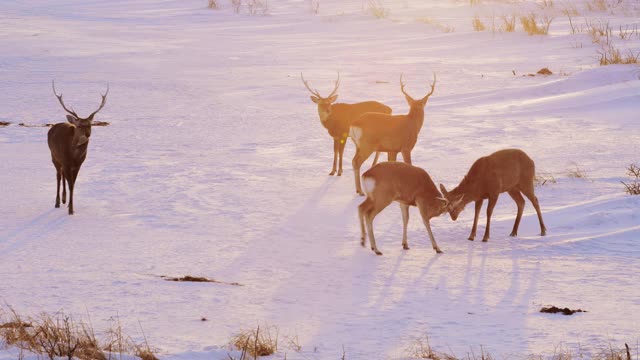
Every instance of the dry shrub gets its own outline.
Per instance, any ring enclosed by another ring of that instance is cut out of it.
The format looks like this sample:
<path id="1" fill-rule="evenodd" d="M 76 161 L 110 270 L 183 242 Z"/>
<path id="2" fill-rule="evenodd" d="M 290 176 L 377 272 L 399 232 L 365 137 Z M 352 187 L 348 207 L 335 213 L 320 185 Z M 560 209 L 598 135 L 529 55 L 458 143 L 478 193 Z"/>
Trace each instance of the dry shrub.
<path id="1" fill-rule="evenodd" d="M 550 25 L 553 20 L 553 18 L 545 15 L 538 23 L 537 14 L 532 13 L 527 16 L 520 17 L 520 21 L 525 32 L 529 35 L 547 35 Z"/>
<path id="2" fill-rule="evenodd" d="M 270 10 L 268 0 L 248 0 L 247 7 L 248 14 L 253 16 L 254 15 L 268 15 Z"/>
<path id="3" fill-rule="evenodd" d="M 240 12 L 242 5 L 242 0 L 231 0 L 231 5 L 233 10 L 236 14 L 240 13 Z"/>
<path id="4" fill-rule="evenodd" d="M 582 169 L 578 166 L 579 165 L 574 163 L 572 168 L 569 169 L 567 173 L 567 177 L 577 179 L 582 179 L 587 178 L 587 176 L 583 169 Z"/>
<path id="5" fill-rule="evenodd" d="M 217 0 L 208 0 L 208 8 L 213 9 L 218 9 L 219 7 L 217 3 Z"/>
<path id="6" fill-rule="evenodd" d="M 255 330 L 241 330 L 240 332 L 233 336 L 230 342 L 233 346 L 242 352 L 241 359 L 245 358 L 247 353 L 248 354 L 255 358 L 261 356 L 268 356 L 273 354 L 277 351 L 278 345 L 278 329 L 274 327 L 266 327 L 261 331 L 260 326 L 257 326 Z"/>
<path id="7" fill-rule="evenodd" d="M 630 178 L 629 183 L 621 182 L 625 187 L 625 192 L 630 195 L 640 195 L 640 167 L 632 163 L 627 169 L 627 174 Z"/>
<path id="8" fill-rule="evenodd" d="M 477 31 L 483 31 L 487 28 L 485 26 L 478 16 L 475 16 L 472 20 L 472 25 L 474 30 Z"/>

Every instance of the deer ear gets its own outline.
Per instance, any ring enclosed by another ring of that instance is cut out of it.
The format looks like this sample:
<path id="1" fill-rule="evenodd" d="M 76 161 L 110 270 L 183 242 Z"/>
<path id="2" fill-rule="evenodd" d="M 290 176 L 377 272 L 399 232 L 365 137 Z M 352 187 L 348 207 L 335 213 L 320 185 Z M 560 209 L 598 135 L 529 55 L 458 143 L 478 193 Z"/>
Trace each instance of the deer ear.
<path id="1" fill-rule="evenodd" d="M 67 115 L 66 117 L 69 123 L 76 125 L 78 124 L 78 119 L 75 117 L 71 115 Z"/>
<path id="2" fill-rule="evenodd" d="M 448 192 L 442 183 L 441 185 L 440 183 L 440 189 L 442 193 L 442 194 L 446 196 L 448 193 Z"/>
<path id="3" fill-rule="evenodd" d="M 314 96 L 310 96 L 310 98 L 312 101 L 313 102 L 317 104 L 319 103 L 320 99 L 318 97 Z"/>
<path id="4" fill-rule="evenodd" d="M 338 95 L 334 95 L 330 97 L 328 98 L 330 99 L 328 99 L 330 103 L 332 103 L 336 101 L 338 97 Z"/>

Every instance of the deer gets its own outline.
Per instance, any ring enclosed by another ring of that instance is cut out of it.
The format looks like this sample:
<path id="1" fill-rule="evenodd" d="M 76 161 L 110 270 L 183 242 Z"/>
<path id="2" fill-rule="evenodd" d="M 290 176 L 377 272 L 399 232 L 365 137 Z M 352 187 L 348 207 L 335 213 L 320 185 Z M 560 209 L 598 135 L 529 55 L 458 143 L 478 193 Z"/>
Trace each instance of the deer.
<path id="1" fill-rule="evenodd" d="M 402 115 L 395 115 L 371 112 L 364 114 L 351 124 L 350 137 L 354 142 L 357 149 L 352 161 L 355 179 L 356 191 L 360 196 L 365 195 L 361 188 L 360 175 L 360 169 L 362 165 L 374 151 L 387 152 L 389 157 L 389 161 L 395 161 L 398 153 L 402 154 L 404 162 L 411 164 L 411 153 L 417 141 L 418 136 L 424 122 L 424 109 L 435 88 L 436 82 L 436 74 L 434 73 L 430 92 L 422 98 L 415 100 L 406 92 L 402 73 L 400 77 L 400 88 L 410 108 L 408 114 Z"/>
<path id="2" fill-rule="evenodd" d="M 55 88 L 55 82 L 52 80 L 52 89 L 60 104 L 68 114 L 66 117 L 68 123 L 63 122 L 54 124 L 48 132 L 48 144 L 51 154 L 52 161 L 56 170 L 57 186 L 55 208 L 60 208 L 60 185 L 61 179 L 63 188 L 62 199 L 62 203 L 66 204 L 66 188 L 65 181 L 68 182 L 69 194 L 68 215 L 74 215 L 73 197 L 75 185 L 78 173 L 87 155 L 87 149 L 91 132 L 93 117 L 105 106 L 109 88 L 108 84 L 105 94 L 101 94 L 102 99 L 98 109 L 85 118 L 82 118 L 76 114 L 72 108 L 68 108 L 64 103 L 62 93 L 58 95 Z"/>
<path id="3" fill-rule="evenodd" d="M 457 187 L 449 192 L 441 183 L 440 189 L 449 203 L 449 214 L 454 222 L 468 203 L 475 202 L 475 213 L 473 225 L 468 240 L 472 241 L 475 239 L 478 220 L 484 199 L 488 199 L 488 205 L 486 211 L 487 220 L 482 242 L 487 242 L 490 237 L 490 226 L 492 214 L 500 193 L 507 192 L 517 205 L 517 216 L 510 236 L 516 237 L 525 204 L 523 193 L 533 205 L 537 213 L 542 236 L 546 236 L 546 228 L 544 224 L 538 200 L 534 192 L 535 163 L 524 151 L 517 149 L 504 149 L 478 159 L 474 162 L 466 175 Z"/>
<path id="4" fill-rule="evenodd" d="M 377 255 L 382 255 L 376 244 L 373 227 L 373 221 L 377 214 L 394 201 L 398 202 L 401 208 L 403 224 L 403 232 L 402 245 L 405 250 L 409 249 L 407 238 L 407 226 L 409 219 L 409 206 L 417 206 L 429 236 L 432 247 L 438 255 L 442 252 L 435 240 L 430 224 L 430 219 L 441 215 L 447 212 L 449 202 L 438 190 L 428 173 L 423 169 L 403 162 L 382 162 L 363 173 L 363 184 L 366 195 L 365 200 L 359 205 L 358 209 L 361 231 L 361 245 L 365 247 L 366 240 L 365 223 L 372 251 Z"/>
<path id="5" fill-rule="evenodd" d="M 343 155 L 352 121 L 358 118 L 363 114 L 369 112 L 378 112 L 386 114 L 391 114 L 391 108 L 377 101 L 369 101 L 350 104 L 346 103 L 334 103 L 338 97 L 337 93 L 340 83 L 340 79 L 339 72 L 334 88 L 330 94 L 325 97 L 321 96 L 317 90 L 311 88 L 301 73 L 301 78 L 304 85 L 311 94 L 311 101 L 317 104 L 317 108 L 321 123 L 327 130 L 329 134 L 333 139 L 333 164 L 330 176 L 335 175 L 337 169 L 337 176 L 341 176 L 343 172 Z M 377 163 L 379 153 L 376 154 L 373 165 Z"/>

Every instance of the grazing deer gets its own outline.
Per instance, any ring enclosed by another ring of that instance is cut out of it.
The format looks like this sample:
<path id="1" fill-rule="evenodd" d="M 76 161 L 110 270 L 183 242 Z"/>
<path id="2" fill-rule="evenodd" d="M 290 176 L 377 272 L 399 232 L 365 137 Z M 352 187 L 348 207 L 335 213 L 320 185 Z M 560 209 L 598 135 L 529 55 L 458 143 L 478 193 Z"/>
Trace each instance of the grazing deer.
<path id="1" fill-rule="evenodd" d="M 366 240 L 365 223 L 367 228 L 371 249 L 378 255 L 382 255 L 376 245 L 373 228 L 373 221 L 376 215 L 394 201 L 399 202 L 402 213 L 403 223 L 403 235 L 402 244 L 404 249 L 409 249 L 407 239 L 407 226 L 409 219 L 409 206 L 417 206 L 419 210 L 431 241 L 432 246 L 436 253 L 442 253 L 435 240 L 429 222 L 431 218 L 439 216 L 448 210 L 448 201 L 441 194 L 426 171 L 418 167 L 399 162 L 383 162 L 371 168 L 363 174 L 363 182 L 366 195 L 366 199 L 358 208 L 361 230 L 361 244 L 364 248 Z"/>
<path id="2" fill-rule="evenodd" d="M 523 151 L 516 149 L 504 149 L 496 152 L 488 156 L 482 157 L 475 161 L 466 175 L 458 186 L 449 192 L 441 183 L 440 188 L 445 197 L 449 202 L 449 211 L 451 218 L 455 221 L 460 213 L 468 203 L 475 201 L 475 215 L 472 229 L 468 239 L 472 241 L 475 239 L 478 220 L 479 215 L 484 199 L 488 199 L 487 214 L 487 222 L 484 236 L 482 241 L 487 242 L 490 236 L 490 222 L 492 214 L 500 193 L 507 192 L 516 203 L 517 207 L 517 216 L 510 236 L 517 236 L 518 227 L 522 216 L 525 203 L 522 193 L 530 200 L 536 210 L 541 230 L 541 236 L 546 235 L 546 228 L 544 224 L 538 200 L 534 193 L 534 187 L 535 165 L 533 160 Z"/>
<path id="3" fill-rule="evenodd" d="M 378 112 L 386 114 L 391 114 L 391 108 L 381 103 L 374 101 L 361 102 L 353 104 L 339 103 L 334 104 L 338 96 L 336 93 L 339 87 L 340 81 L 339 73 L 332 92 L 326 97 L 322 97 L 317 90 L 311 88 L 301 73 L 302 82 L 312 95 L 311 100 L 318 105 L 318 113 L 322 124 L 327 130 L 334 141 L 333 151 L 334 153 L 332 170 L 328 175 L 335 175 L 338 162 L 337 176 L 342 176 L 342 171 L 343 155 L 349 131 L 352 121 L 358 118 L 363 114 L 369 112 Z M 377 163 L 379 153 L 375 154 L 374 165 Z"/>
<path id="4" fill-rule="evenodd" d="M 55 207 L 60 208 L 60 181 L 62 180 L 63 191 L 62 198 L 62 203 L 66 203 L 66 190 L 65 179 L 68 183 L 70 198 L 69 196 L 68 213 L 70 215 L 74 214 L 73 203 L 73 195 L 76 179 L 80 168 L 86 157 L 88 144 L 91 133 L 91 129 L 93 118 L 104 106 L 109 89 L 108 84 L 106 93 L 102 95 L 102 100 L 98 108 L 86 118 L 79 117 L 73 110 L 66 107 L 63 101 L 62 94 L 58 95 L 55 88 L 55 84 L 52 80 L 52 88 L 54 93 L 64 110 L 68 113 L 67 117 L 68 123 L 58 123 L 52 126 L 48 133 L 48 144 L 51 153 L 52 161 L 56 169 L 57 181 L 57 191 Z"/>
<path id="5" fill-rule="evenodd" d="M 366 113 L 351 124 L 350 136 L 356 145 L 357 150 L 352 162 L 355 176 L 356 193 L 363 195 L 360 180 L 360 169 L 362 165 L 374 151 L 388 152 L 390 161 L 395 161 L 398 153 L 402 154 L 403 159 L 406 163 L 411 164 L 411 152 L 415 145 L 424 121 L 424 108 L 429 98 L 433 94 L 436 83 L 436 76 L 434 72 L 434 79 L 431 85 L 431 91 L 424 97 L 417 101 L 404 91 L 405 84 L 400 76 L 401 91 L 410 107 L 409 113 L 405 115 L 395 115 L 376 113 Z"/>

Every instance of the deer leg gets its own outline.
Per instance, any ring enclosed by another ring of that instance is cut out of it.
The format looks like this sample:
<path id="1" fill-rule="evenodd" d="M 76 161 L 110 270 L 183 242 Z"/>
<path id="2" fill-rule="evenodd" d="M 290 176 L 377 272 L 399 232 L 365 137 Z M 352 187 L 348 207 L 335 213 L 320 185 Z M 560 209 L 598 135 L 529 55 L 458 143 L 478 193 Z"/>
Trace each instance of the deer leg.
<path id="1" fill-rule="evenodd" d="M 376 151 L 375 154 L 374 161 L 373 159 L 372 167 L 376 165 L 378 161 L 380 153 L 381 152 Z"/>
<path id="2" fill-rule="evenodd" d="M 73 198 L 75 179 L 74 172 L 75 171 L 68 167 L 64 169 L 64 174 L 66 174 L 65 178 L 67 179 L 69 190 L 69 194 L 68 213 L 69 215 L 73 215 L 74 211 L 73 206 Z"/>
<path id="3" fill-rule="evenodd" d="M 383 255 L 382 251 L 379 251 L 377 247 L 373 229 L 373 221 L 377 214 L 388 205 L 388 202 L 385 206 L 381 207 L 379 204 L 373 203 L 371 209 L 367 212 L 365 214 L 366 223 L 368 232 L 369 240 L 371 245 L 371 249 L 375 252 L 376 255 Z"/>
<path id="4" fill-rule="evenodd" d="M 62 176 L 59 168 L 56 168 L 57 188 L 56 195 L 55 208 L 59 208 L 60 206 L 60 185 Z"/>
<path id="5" fill-rule="evenodd" d="M 358 210 L 358 214 L 360 223 L 361 233 L 361 246 L 364 247 L 366 242 L 365 215 L 370 211 L 372 203 L 371 198 L 367 197 L 364 202 L 359 205 Z"/>
<path id="6" fill-rule="evenodd" d="M 342 165 L 343 163 L 343 155 L 346 144 L 346 138 L 345 138 L 341 140 L 339 144 L 339 165 L 338 174 L 336 175 L 340 176 L 342 175 L 343 169 Z"/>
<path id="7" fill-rule="evenodd" d="M 534 193 L 534 189 L 533 184 L 532 182 L 530 185 L 525 188 L 527 189 L 521 189 L 522 193 L 531 201 L 537 213 L 541 230 L 541 236 L 545 236 L 546 234 L 546 228 L 544 224 L 539 204 L 538 200 Z"/>
<path id="8" fill-rule="evenodd" d="M 511 237 L 517 236 L 517 234 L 523 211 L 525 205 L 525 201 L 518 189 L 513 189 L 508 192 L 516 204 L 517 206 L 517 214 L 515 222 L 512 231 L 510 235 Z"/>
<path id="9" fill-rule="evenodd" d="M 62 203 L 65 204 L 66 204 L 67 194 L 67 189 L 66 191 L 67 185 L 67 176 L 65 176 L 65 173 L 63 169 L 61 169 L 62 183 L 63 190 L 62 197 Z"/>
<path id="10" fill-rule="evenodd" d="M 411 156 L 411 152 L 409 151 L 402 151 L 402 155 L 403 159 L 404 162 L 411 165 L 412 163 Z"/>
<path id="11" fill-rule="evenodd" d="M 364 196 L 364 192 L 362 191 L 360 179 L 360 169 L 362 165 L 373 152 L 372 150 L 368 149 L 358 148 L 352 162 L 354 173 L 354 178 L 356 187 L 356 191 L 359 195 Z"/>
<path id="12" fill-rule="evenodd" d="M 395 162 L 397 159 L 397 152 L 389 152 L 387 153 L 388 155 L 388 161 L 392 162 L 391 161 Z"/>
<path id="13" fill-rule="evenodd" d="M 403 249 L 408 250 L 409 248 L 407 238 L 407 227 L 409 219 L 409 205 L 400 203 L 400 208 L 402 213 L 403 227 L 403 236 L 402 243 Z"/>
<path id="14" fill-rule="evenodd" d="M 430 225 L 430 220 L 427 213 L 427 206 L 429 205 L 424 202 L 418 200 L 417 205 L 418 207 L 425 226 L 427 230 L 432 246 L 432 247 L 436 252 L 437 253 L 443 253 L 443 252 L 439 247 L 436 242 L 435 238 L 432 232 Z"/>
<path id="15" fill-rule="evenodd" d="M 481 199 L 475 202 L 475 211 L 474 220 L 471 232 L 469 236 L 468 240 L 472 241 L 475 239 L 478 221 L 481 208 L 483 203 L 483 199 Z"/>
<path id="16" fill-rule="evenodd" d="M 328 174 L 331 176 L 333 176 L 336 172 L 337 159 L 339 151 L 339 146 L 338 139 L 337 141 L 334 137 L 333 150 L 333 163 L 331 172 Z"/>
<path id="17" fill-rule="evenodd" d="M 494 194 L 496 195 L 490 195 L 489 198 L 487 209 L 487 222 L 484 236 L 483 237 L 483 242 L 487 242 L 489 240 L 490 234 L 490 223 L 493 210 L 497 202 L 497 201 L 499 194 Z"/>

